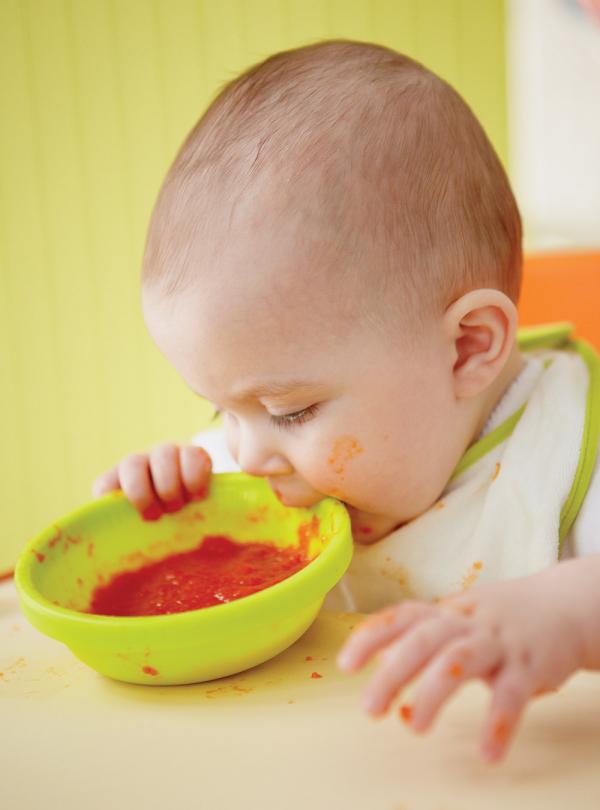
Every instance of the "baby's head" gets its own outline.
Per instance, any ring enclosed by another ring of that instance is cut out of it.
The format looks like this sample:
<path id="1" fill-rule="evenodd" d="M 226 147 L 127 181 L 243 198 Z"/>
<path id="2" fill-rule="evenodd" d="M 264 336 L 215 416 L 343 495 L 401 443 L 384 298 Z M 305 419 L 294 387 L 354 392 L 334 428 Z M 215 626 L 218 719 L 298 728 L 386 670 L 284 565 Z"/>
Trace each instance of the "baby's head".
<path id="1" fill-rule="evenodd" d="M 384 47 L 350 42 L 327 42 L 275 55 L 226 86 L 186 139 L 165 180 L 152 216 L 144 261 L 142 286 L 144 314 L 152 338 L 192 389 L 224 411 L 230 449 L 244 470 L 267 478 L 286 504 L 307 506 L 326 494 L 335 495 L 362 512 L 401 523 L 419 514 L 438 497 L 457 462 L 516 369 L 515 331 L 521 260 L 521 221 L 507 178 L 485 134 L 468 107 L 448 85 L 419 64 Z"/>

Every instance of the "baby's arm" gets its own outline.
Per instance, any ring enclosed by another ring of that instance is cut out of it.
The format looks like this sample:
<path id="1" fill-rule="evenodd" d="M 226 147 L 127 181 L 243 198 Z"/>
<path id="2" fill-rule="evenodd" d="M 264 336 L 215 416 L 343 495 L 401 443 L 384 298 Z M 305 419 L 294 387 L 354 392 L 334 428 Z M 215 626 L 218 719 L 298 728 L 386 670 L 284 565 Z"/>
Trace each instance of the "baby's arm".
<path id="1" fill-rule="evenodd" d="M 469 678 L 483 678 L 492 689 L 492 700 L 481 738 L 482 757 L 489 762 L 500 760 L 505 754 L 522 713 L 531 698 L 557 688 L 578 669 L 600 670 L 600 554 L 560 563 L 531 576 L 473 587 L 467 592 L 450 596 L 437 603 L 404 602 L 376 614 L 361 624 L 353 633 L 339 654 L 338 665 L 346 672 L 357 671 L 376 655 L 379 664 L 364 694 L 364 707 L 373 715 L 385 714 L 396 696 L 417 674 L 421 675 L 413 706 L 401 706 L 400 714 L 415 731 L 426 731 L 445 701 Z"/>
<path id="2" fill-rule="evenodd" d="M 178 446 L 171 444 L 163 444 L 153 449 L 147 454 L 135 453 L 124 458 L 118 465 L 96 478 L 91 489 L 95 497 L 120 488 L 146 520 L 156 520 L 165 512 L 176 512 L 188 501 L 201 499 L 206 495 L 211 469 L 211 460 L 204 448 L 192 446 Z"/>

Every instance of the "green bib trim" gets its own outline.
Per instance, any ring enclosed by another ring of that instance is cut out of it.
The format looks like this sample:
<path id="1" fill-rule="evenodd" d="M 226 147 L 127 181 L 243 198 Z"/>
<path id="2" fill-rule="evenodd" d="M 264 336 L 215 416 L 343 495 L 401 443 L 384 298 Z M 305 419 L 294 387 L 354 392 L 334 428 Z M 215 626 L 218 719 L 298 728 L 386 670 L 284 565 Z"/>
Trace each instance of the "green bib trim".
<path id="1" fill-rule="evenodd" d="M 572 340 L 568 348 L 578 352 L 585 362 L 589 373 L 589 383 L 581 449 L 577 468 L 573 484 L 568 497 L 561 511 L 559 538 L 559 554 L 563 542 L 576 518 L 585 497 L 595 466 L 600 438 L 600 361 L 596 352 L 589 344 L 581 340 Z"/>
<path id="2" fill-rule="evenodd" d="M 474 464 L 499 444 L 506 440 L 513 432 L 523 413 L 527 403 L 526 403 L 517 410 L 517 411 L 498 426 L 497 428 L 469 447 L 458 463 L 449 481 L 453 480 Z"/>
<path id="3" fill-rule="evenodd" d="M 600 439 L 600 359 L 594 349 L 584 341 L 571 339 L 574 325 L 567 322 L 540 326 L 523 328 L 518 330 L 517 338 L 520 349 L 524 351 L 532 351 L 538 349 L 561 349 L 577 352 L 585 362 L 589 373 L 589 382 L 580 455 L 572 487 L 561 511 L 559 534 L 559 555 L 563 543 L 583 503 L 595 465 Z M 526 407 L 527 402 L 494 430 L 468 448 L 458 463 L 451 476 L 449 482 L 454 480 L 512 434 Z M 546 367 L 552 363 L 551 359 L 546 362 Z"/>
<path id="4" fill-rule="evenodd" d="M 571 341 L 571 336 L 575 328 L 574 324 L 567 322 L 556 323 L 531 327 L 523 327 L 518 330 L 517 335 L 517 340 L 520 348 L 524 351 L 540 349 L 558 349 L 562 348 Z"/>

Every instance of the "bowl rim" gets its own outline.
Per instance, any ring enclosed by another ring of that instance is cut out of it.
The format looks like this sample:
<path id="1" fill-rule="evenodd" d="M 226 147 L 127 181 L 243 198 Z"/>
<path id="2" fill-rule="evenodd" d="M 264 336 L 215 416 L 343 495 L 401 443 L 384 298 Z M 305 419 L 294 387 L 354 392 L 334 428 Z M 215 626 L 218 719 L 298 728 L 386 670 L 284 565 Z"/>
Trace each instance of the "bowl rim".
<path id="1" fill-rule="evenodd" d="M 209 622 L 216 619 L 230 621 L 243 613 L 247 615 L 253 609 L 264 607 L 285 590 L 288 597 L 302 590 L 305 598 L 323 596 L 337 583 L 350 564 L 353 548 L 350 519 L 345 506 L 335 498 L 327 497 L 310 507 L 283 507 L 287 509 L 298 509 L 317 516 L 332 510 L 339 514 L 339 526 L 321 552 L 303 568 L 281 581 L 249 595 L 225 603 L 198 609 L 167 614 L 135 616 L 111 616 L 88 613 L 56 605 L 41 594 L 32 579 L 32 571 L 36 563 L 34 552 L 46 544 L 49 535 L 56 531 L 56 524 L 63 526 L 103 510 L 124 506 L 135 509 L 121 491 L 114 491 L 76 508 L 55 521 L 33 537 L 22 549 L 15 568 L 14 580 L 22 607 L 52 625 L 60 625 L 63 629 L 68 625 L 88 628 L 133 630 L 141 627 L 156 630 L 167 624 L 171 627 Z M 242 473 L 216 473 L 211 476 L 211 486 L 226 487 L 243 485 L 256 488 L 269 486 L 265 479 Z M 198 505 L 203 501 L 189 502 Z"/>

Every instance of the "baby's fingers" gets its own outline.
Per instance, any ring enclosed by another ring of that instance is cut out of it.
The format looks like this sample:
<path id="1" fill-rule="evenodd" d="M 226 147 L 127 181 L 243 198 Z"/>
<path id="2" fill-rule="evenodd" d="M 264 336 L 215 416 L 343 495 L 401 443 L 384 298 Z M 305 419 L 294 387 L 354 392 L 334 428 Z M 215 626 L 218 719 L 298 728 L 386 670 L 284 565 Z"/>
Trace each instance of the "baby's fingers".
<path id="1" fill-rule="evenodd" d="M 484 727 L 481 743 L 481 751 L 484 759 L 488 762 L 496 762 L 502 759 L 508 749 L 521 716 L 528 701 L 532 695 L 532 685 L 525 672 L 513 667 L 506 667 L 496 678 L 493 685 L 493 693 L 490 711 Z"/>
<path id="2" fill-rule="evenodd" d="M 172 444 L 162 444 L 151 450 L 149 457 L 151 477 L 154 489 L 166 512 L 175 512 L 182 508 L 185 502 L 180 466 L 178 447 Z"/>
<path id="3" fill-rule="evenodd" d="M 96 499 L 109 492 L 120 489 L 118 471 L 117 466 L 99 476 L 95 479 L 92 485 L 92 494 Z"/>
<path id="4" fill-rule="evenodd" d="M 188 445 L 180 448 L 179 455 L 179 461 L 183 483 L 186 491 L 189 495 L 195 499 L 202 497 L 206 494 L 212 465 L 210 457 L 204 449 L 200 447 Z"/>
<path id="5" fill-rule="evenodd" d="M 337 656 L 337 663 L 340 669 L 347 672 L 356 671 L 366 663 L 380 648 L 385 646 L 404 633 L 417 622 L 439 612 L 435 606 L 427 603 L 410 601 L 398 605 L 375 614 L 368 619 L 362 622 L 350 636 Z"/>
<path id="6" fill-rule="evenodd" d="M 154 489 L 150 473 L 148 456 L 143 454 L 131 454 L 122 460 L 118 466 L 118 475 L 121 487 L 128 500 L 135 506 L 145 519 L 150 520 L 157 519 L 163 512 L 160 502 Z"/>
<path id="7" fill-rule="evenodd" d="M 501 651 L 496 639 L 484 637 L 478 638 L 468 637 L 454 641 L 432 660 L 422 673 L 410 717 L 410 724 L 413 729 L 419 731 L 427 730 L 442 706 L 464 682 L 472 678 L 483 677 L 496 668 L 501 662 Z"/>
<path id="8" fill-rule="evenodd" d="M 371 714 L 378 715 L 386 712 L 391 702 L 402 688 L 435 656 L 439 649 L 467 631 L 464 623 L 450 619 L 435 617 L 420 623 L 399 640 L 390 644 L 381 654 L 381 662 L 364 693 L 363 704 Z"/>

